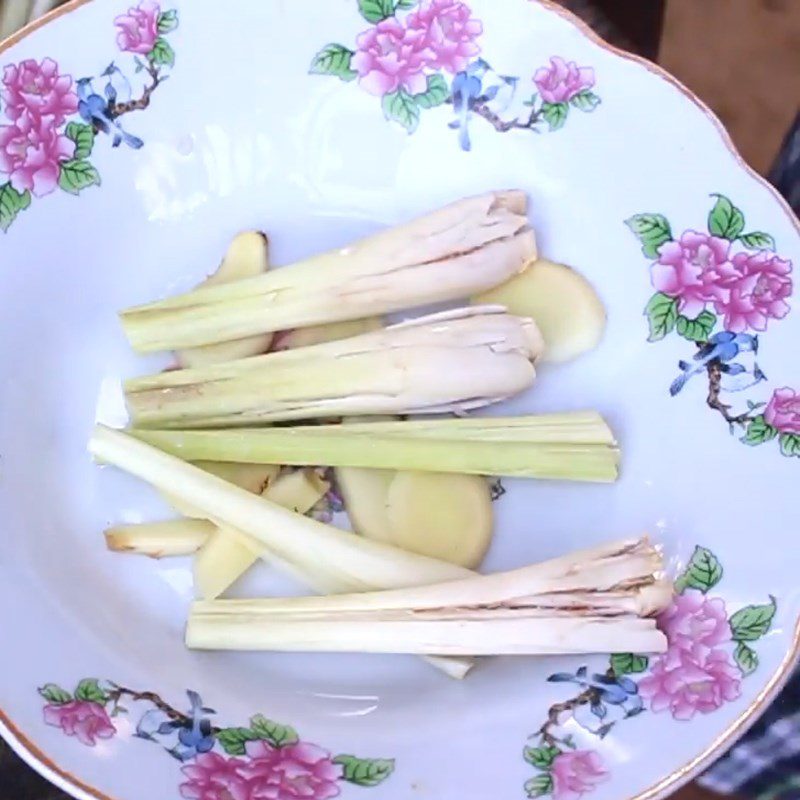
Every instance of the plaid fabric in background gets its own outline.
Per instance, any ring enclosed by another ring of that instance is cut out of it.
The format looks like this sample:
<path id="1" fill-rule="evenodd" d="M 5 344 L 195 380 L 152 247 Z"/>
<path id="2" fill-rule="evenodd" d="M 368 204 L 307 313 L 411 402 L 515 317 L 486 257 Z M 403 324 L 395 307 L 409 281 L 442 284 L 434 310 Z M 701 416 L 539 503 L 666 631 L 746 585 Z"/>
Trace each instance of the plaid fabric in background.
<path id="1" fill-rule="evenodd" d="M 800 671 L 796 671 L 776 701 L 742 739 L 697 781 L 706 788 L 723 795 L 732 794 L 750 800 L 800 800 Z"/>

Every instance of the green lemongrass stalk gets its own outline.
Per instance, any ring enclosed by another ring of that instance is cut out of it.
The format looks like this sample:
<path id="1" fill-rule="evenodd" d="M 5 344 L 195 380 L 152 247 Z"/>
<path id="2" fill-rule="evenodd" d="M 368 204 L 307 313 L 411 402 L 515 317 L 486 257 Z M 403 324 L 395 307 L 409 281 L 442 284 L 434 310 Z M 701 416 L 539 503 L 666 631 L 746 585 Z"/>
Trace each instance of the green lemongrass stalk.
<path id="1" fill-rule="evenodd" d="M 433 649 L 443 654 L 589 653 L 610 650 L 661 652 L 667 643 L 651 617 L 670 603 L 672 585 L 658 576 L 664 564 L 660 554 L 645 540 L 629 540 L 516 570 L 409 589 L 332 597 L 200 602 L 193 606 L 187 629 L 187 646 L 205 649 L 351 650 L 370 652 L 416 652 Z"/>
<path id="2" fill-rule="evenodd" d="M 120 317 L 132 346 L 139 351 L 176 349 L 247 337 L 256 334 L 366 317 L 466 297 L 498 285 L 522 271 L 526 263 L 536 257 L 535 238 L 526 218 L 527 202 L 522 191 L 493 192 L 462 200 L 411 222 L 381 232 L 343 248 L 253 278 L 193 291 L 173 298 L 127 310 Z"/>
<path id="3" fill-rule="evenodd" d="M 539 417 L 460 419 L 440 419 L 421 422 L 390 422 L 207 431 L 132 430 L 136 437 L 186 460 L 209 459 L 258 463 L 280 463 L 296 465 L 323 464 L 336 467 L 354 467 L 538 478 L 610 482 L 617 478 L 619 455 L 610 429 L 598 414 L 580 413 Z"/>
<path id="4" fill-rule="evenodd" d="M 365 539 L 297 514 L 225 481 L 220 478 L 137 440 L 122 432 L 98 424 L 89 442 L 89 450 L 98 460 L 118 467 L 164 491 L 197 510 L 218 526 L 231 528 L 258 540 L 269 552 L 267 559 L 285 566 L 290 572 L 308 577 L 312 588 L 322 591 L 358 592 L 386 588 L 396 588 L 457 579 L 474 573 L 455 565 L 403 551 L 391 546 Z M 427 659 L 453 677 L 463 677 L 472 665 L 470 661 L 441 661 L 434 656 Z"/>
<path id="5" fill-rule="evenodd" d="M 469 410 L 500 401 L 529 387 L 535 378 L 534 362 L 544 348 L 534 321 L 509 315 L 499 306 L 460 309 L 427 316 L 350 338 L 197 369 L 176 370 L 125 382 L 127 404 L 135 427 L 166 428 L 226 427 L 327 416 L 347 416 L 367 414 L 432 413 Z"/>
<path id="6" fill-rule="evenodd" d="M 117 552 L 129 552 L 156 558 L 191 555 L 201 548 L 216 529 L 212 522 L 201 519 L 187 519 L 170 520 L 161 522 L 113 526 L 104 532 L 108 549 Z"/>

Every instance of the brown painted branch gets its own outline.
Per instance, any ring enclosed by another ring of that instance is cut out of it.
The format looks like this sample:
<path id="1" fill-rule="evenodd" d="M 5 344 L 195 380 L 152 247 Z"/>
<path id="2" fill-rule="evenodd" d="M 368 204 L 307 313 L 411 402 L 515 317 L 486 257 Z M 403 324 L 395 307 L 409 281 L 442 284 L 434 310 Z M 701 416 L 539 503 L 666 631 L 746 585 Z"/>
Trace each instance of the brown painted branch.
<path id="1" fill-rule="evenodd" d="M 734 416 L 730 411 L 731 406 L 722 402 L 720 397 L 722 372 L 720 363 L 715 360 L 709 363 L 707 367 L 707 371 L 709 378 L 709 391 L 706 402 L 709 407 L 721 414 L 724 419 L 731 425 L 735 425 L 746 426 L 751 418 L 748 411 Z"/>
<path id="2" fill-rule="evenodd" d="M 141 97 L 137 99 L 121 103 L 114 103 L 109 106 L 109 116 L 114 119 L 136 110 L 143 110 L 149 107 L 152 95 L 164 79 L 156 66 L 151 63 L 147 67 L 147 71 L 151 78 L 151 83 L 146 86 Z"/>
<path id="3" fill-rule="evenodd" d="M 127 697 L 136 702 L 148 702 L 164 713 L 169 719 L 187 726 L 192 724 L 192 720 L 190 716 L 179 711 L 164 701 L 160 696 L 153 692 L 140 692 L 121 686 L 113 684 L 114 688 L 108 692 L 109 700 L 116 705 L 123 696 Z M 218 734 L 222 729 L 218 727 L 212 727 L 210 731 L 214 734 Z"/>
<path id="4" fill-rule="evenodd" d="M 551 733 L 551 729 L 559 726 L 561 714 L 572 711 L 577 707 L 591 703 L 596 700 L 597 690 L 590 688 L 571 699 L 551 706 L 548 712 L 548 719 L 537 732 L 548 745 L 556 745 L 558 741 L 556 737 Z"/>
<path id="5" fill-rule="evenodd" d="M 184 723 L 188 723 L 190 719 L 187 715 L 174 708 L 164 701 L 156 694 L 152 692 L 139 692 L 121 686 L 117 686 L 108 693 L 110 700 L 117 704 L 123 695 L 134 701 L 140 701 L 149 702 L 161 711 L 171 719 L 177 721 Z"/>
<path id="6" fill-rule="evenodd" d="M 524 122 L 518 120 L 504 121 L 487 107 L 484 103 L 476 103 L 471 110 L 476 114 L 489 122 L 498 132 L 506 132 L 513 129 L 533 129 L 535 125 L 539 122 L 541 112 L 536 110 L 531 110 L 528 120 Z"/>

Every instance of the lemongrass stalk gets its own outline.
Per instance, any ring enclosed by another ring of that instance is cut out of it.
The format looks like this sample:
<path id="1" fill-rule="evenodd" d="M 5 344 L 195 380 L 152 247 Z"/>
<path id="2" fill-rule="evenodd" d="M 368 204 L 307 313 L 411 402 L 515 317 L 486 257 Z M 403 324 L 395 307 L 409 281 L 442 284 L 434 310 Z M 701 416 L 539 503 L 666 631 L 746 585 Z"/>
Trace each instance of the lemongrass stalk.
<path id="1" fill-rule="evenodd" d="M 423 427 L 413 422 L 370 423 L 344 426 L 336 425 L 205 431 L 183 431 L 134 429 L 132 435 L 187 460 L 202 458 L 258 463 L 271 462 L 297 465 L 322 464 L 337 467 L 352 467 L 521 477 L 609 482 L 617 479 L 619 455 L 617 448 L 609 444 L 581 443 L 580 437 L 614 440 L 609 429 L 598 415 L 597 431 L 578 422 L 575 432 L 567 426 L 546 426 L 542 434 L 545 442 L 537 442 L 537 417 L 522 417 L 529 425 L 519 424 L 519 420 L 488 419 L 470 420 L 484 425 L 461 426 L 465 420 L 443 419 L 429 422 Z M 563 430 L 564 441 L 550 440 L 556 430 Z"/>
<path id="2" fill-rule="evenodd" d="M 508 315 L 501 307 L 482 307 L 435 314 L 348 339 L 198 369 L 180 370 L 127 381 L 126 398 L 132 421 L 138 427 L 186 428 L 225 427 L 327 416 L 465 411 L 500 401 L 529 387 L 535 378 L 534 362 L 542 350 L 542 341 L 533 322 Z"/>
<path id="3" fill-rule="evenodd" d="M 246 536 L 231 534 L 227 528 L 222 527 L 213 531 L 196 556 L 193 567 L 195 589 L 200 598 L 211 599 L 218 597 L 234 583 L 261 557 L 270 558 L 260 543 Z M 263 497 L 283 507 L 300 514 L 306 514 L 326 493 L 331 487 L 312 470 L 299 470 L 281 476 L 263 492 Z"/>
<path id="4" fill-rule="evenodd" d="M 455 579 L 473 574 L 467 569 L 365 539 L 286 510 L 262 497 L 258 497 L 207 472 L 137 440 L 120 431 L 97 424 L 89 443 L 89 450 L 98 460 L 118 467 L 185 502 L 219 526 L 231 527 L 260 541 L 270 551 L 269 559 L 285 565 L 291 570 L 311 577 L 312 587 L 320 591 L 360 591 L 418 585 Z M 472 662 L 443 663 L 435 655 L 428 660 L 454 677 L 464 677 Z"/>
<path id="5" fill-rule="evenodd" d="M 399 653 L 420 654 L 432 649 L 445 656 L 477 655 L 570 654 L 608 653 L 618 650 L 649 653 L 664 652 L 665 636 L 656 627 L 654 621 L 632 617 L 609 618 L 565 617 L 542 618 L 515 614 L 504 618 L 422 620 L 415 618 L 391 619 L 369 616 L 359 619 L 343 619 L 338 617 L 302 618 L 279 618 L 257 626 L 247 619 L 218 622 L 212 619 L 192 617 L 187 628 L 187 646 L 193 649 Z"/>
<path id="6" fill-rule="evenodd" d="M 148 556 L 156 559 L 164 557 L 190 555 L 196 552 L 216 529 L 213 523 L 200 519 L 177 519 L 160 522 L 113 526 L 104 532 L 108 549 L 117 552 L 129 552 Z"/>
<path id="7" fill-rule="evenodd" d="M 406 552 L 388 545 L 368 540 L 282 508 L 263 497 L 256 496 L 192 465 L 163 452 L 120 431 L 97 425 L 89 442 L 89 450 L 99 460 L 118 467 L 189 504 L 218 525 L 227 525 L 255 538 L 284 560 L 300 565 L 310 562 L 312 566 L 322 563 L 330 573 L 357 589 L 398 588 L 456 579 L 472 575 L 470 571 L 448 563 Z"/>
<path id="8" fill-rule="evenodd" d="M 187 646 L 205 649 L 351 650 L 366 652 L 416 652 L 433 649 L 442 654 L 592 653 L 613 650 L 661 652 L 667 642 L 650 617 L 666 607 L 672 597 L 672 585 L 658 576 L 663 565 L 661 554 L 644 539 L 619 542 L 504 573 L 472 577 L 431 586 L 336 597 L 203 602 L 194 604 L 187 629 Z"/>
<path id="9" fill-rule="evenodd" d="M 523 192 L 503 190 L 465 199 L 403 225 L 380 232 L 347 246 L 260 276 L 224 285 L 198 289 L 180 296 L 125 311 L 120 317 L 133 348 L 144 351 L 184 348 L 246 337 L 256 334 L 368 317 L 409 308 L 466 297 L 497 285 L 522 271 L 526 263 L 537 256 L 535 238 L 526 218 L 527 202 Z"/>
<path id="10" fill-rule="evenodd" d="M 195 603 L 195 608 L 233 615 L 241 613 L 271 615 L 283 613 L 301 614 L 355 613 L 405 610 L 438 612 L 448 608 L 457 609 L 511 607 L 544 609 L 549 613 L 555 609 L 573 609 L 595 611 L 602 607 L 616 612 L 646 615 L 659 611 L 670 599 L 669 585 L 660 576 L 663 566 L 663 555 L 646 537 L 616 541 L 516 569 L 487 575 L 470 574 L 464 578 L 437 583 L 375 592 L 343 594 L 331 597 L 276 598 Z M 637 599 L 632 605 L 628 600 Z"/>

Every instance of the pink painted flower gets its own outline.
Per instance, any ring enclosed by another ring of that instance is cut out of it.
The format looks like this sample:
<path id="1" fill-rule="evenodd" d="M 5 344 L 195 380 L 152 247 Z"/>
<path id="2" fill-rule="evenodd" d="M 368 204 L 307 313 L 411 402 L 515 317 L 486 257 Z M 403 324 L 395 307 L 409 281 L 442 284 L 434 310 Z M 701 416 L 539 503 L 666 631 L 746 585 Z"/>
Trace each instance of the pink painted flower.
<path id="1" fill-rule="evenodd" d="M 407 25 L 409 29 L 424 32 L 426 44 L 434 54 L 428 66 L 437 69 L 443 69 L 453 74 L 465 69 L 470 59 L 481 52 L 476 40 L 483 33 L 483 26 L 480 20 L 473 17 L 470 7 L 459 0 L 426 0 L 407 16 Z"/>
<path id="2" fill-rule="evenodd" d="M 657 658 L 651 665 L 650 675 L 639 682 L 639 693 L 645 699 L 650 701 L 651 710 L 656 713 L 669 709 L 674 719 L 689 720 L 698 712 L 706 714 L 739 697 L 742 674 L 732 662 L 727 652 L 721 649 L 709 649 L 701 644 L 690 650 L 679 648 L 670 648 L 667 653 Z"/>
<path id="3" fill-rule="evenodd" d="M 552 794 L 553 800 L 578 800 L 593 790 L 608 777 L 608 773 L 599 754 L 594 751 L 580 750 L 562 752 L 554 759 L 551 769 L 553 784 Z"/>
<path id="4" fill-rule="evenodd" d="M 183 767 L 182 772 L 188 780 L 179 786 L 180 795 L 187 800 L 255 800 L 256 796 L 252 793 L 250 783 L 238 772 L 247 762 L 237 758 L 226 758 L 214 752 L 199 755 L 193 764 Z"/>
<path id="5" fill-rule="evenodd" d="M 721 285 L 723 278 L 731 276 L 732 268 L 729 258 L 730 244 L 727 240 L 687 229 L 678 240 L 664 243 L 659 250 L 659 260 L 651 266 L 651 280 L 656 290 L 679 299 L 679 311 L 690 318 L 696 318 L 705 308 L 707 302 L 714 300 L 726 300 L 730 294 Z"/>
<path id="6" fill-rule="evenodd" d="M 350 63 L 359 75 L 359 84 L 370 93 L 380 96 L 397 91 L 401 88 L 412 94 L 424 92 L 428 84 L 423 71 L 426 65 L 434 59 L 435 55 L 427 43 L 425 31 L 407 29 L 395 17 L 389 17 L 359 34 L 356 40 L 357 50 Z"/>
<path id="7" fill-rule="evenodd" d="M 701 591 L 687 590 L 682 594 L 675 596 L 671 605 L 658 617 L 658 626 L 665 633 L 670 647 L 688 651 L 697 646 L 703 646 L 709 649 L 731 640 L 731 631 L 724 601 L 720 598 L 707 598 Z"/>
<path id="8" fill-rule="evenodd" d="M 21 116 L 15 125 L 0 127 L 0 172 L 9 175 L 11 186 L 19 192 L 30 191 L 39 198 L 55 190 L 58 184 L 61 162 L 68 160 L 74 155 L 75 143 L 58 132 L 52 117 L 37 118 Z"/>
<path id="9" fill-rule="evenodd" d="M 741 332 L 749 328 L 759 331 L 766 330 L 768 319 L 781 319 L 789 313 L 789 306 L 786 301 L 792 293 L 793 285 L 790 276 L 792 265 L 790 261 L 782 259 L 768 250 L 755 253 L 739 253 L 732 257 L 732 271 L 724 277 L 721 284 L 726 291 L 714 300 L 715 309 L 724 316 L 724 326 L 727 331 Z"/>
<path id="10" fill-rule="evenodd" d="M 127 13 L 116 17 L 114 23 L 119 30 L 117 36 L 117 43 L 120 50 L 145 55 L 151 52 L 158 36 L 157 24 L 160 11 L 159 4 L 150 0 L 143 0 L 138 6 L 129 8 Z"/>
<path id="11" fill-rule="evenodd" d="M 342 768 L 331 760 L 330 754 L 312 744 L 302 743 L 276 748 L 263 741 L 247 742 L 247 758 L 229 758 L 213 753 L 198 756 L 194 764 L 183 768 L 183 774 L 189 779 L 180 786 L 180 795 L 188 800 L 321 800 L 337 797 L 340 793 L 338 782 L 342 776 Z"/>
<path id="12" fill-rule="evenodd" d="M 553 56 L 550 60 L 550 67 L 543 67 L 537 70 L 533 79 L 543 100 L 549 103 L 556 103 L 567 102 L 582 91 L 590 89 L 595 83 L 595 74 L 592 67 L 578 67 L 574 61 L 566 62 L 560 56 Z"/>
<path id="13" fill-rule="evenodd" d="M 800 435 L 800 394 L 785 386 L 784 388 L 776 389 L 764 412 L 765 421 L 780 432 Z"/>
<path id="14" fill-rule="evenodd" d="M 7 65 L 4 70 L 0 95 L 4 105 L 6 116 L 15 122 L 25 115 L 40 118 L 46 116 L 51 117 L 55 126 L 61 125 L 67 117 L 75 113 L 78 107 L 78 97 L 72 88 L 73 83 L 72 76 L 59 74 L 58 64 L 50 58 L 46 58 L 39 62 L 32 59 L 25 60 L 18 64 Z"/>
<path id="15" fill-rule="evenodd" d="M 45 724 L 61 728 L 67 736 L 74 736 L 83 744 L 89 746 L 95 746 L 97 739 L 110 739 L 115 735 L 116 730 L 103 706 L 95 702 L 74 700 L 64 704 L 47 704 L 43 710 Z"/>
<path id="16" fill-rule="evenodd" d="M 333 763 L 330 754 L 315 745 L 301 742 L 276 749 L 264 741 L 247 742 L 247 754 L 251 759 L 239 770 L 253 785 L 252 799 L 273 798 L 277 800 L 294 800 L 301 797 L 310 800 L 326 800 L 340 795 L 338 781 L 342 775 L 342 767 Z"/>

